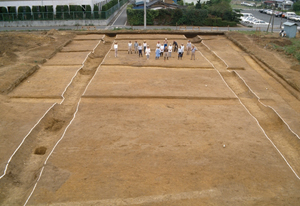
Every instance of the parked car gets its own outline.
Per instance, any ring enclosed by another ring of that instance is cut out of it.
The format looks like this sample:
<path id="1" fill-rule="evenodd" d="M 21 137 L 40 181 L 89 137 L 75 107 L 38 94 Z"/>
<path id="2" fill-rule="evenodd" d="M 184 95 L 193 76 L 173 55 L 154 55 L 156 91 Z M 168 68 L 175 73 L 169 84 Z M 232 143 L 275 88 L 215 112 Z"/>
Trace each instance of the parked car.
<path id="1" fill-rule="evenodd" d="M 294 21 L 298 21 L 298 20 L 300 17 L 300 16 L 296 15 L 295 16 L 291 16 L 287 18 Z"/>
<path id="2" fill-rule="evenodd" d="M 255 25 L 268 25 L 268 23 L 262 20 L 259 20 L 252 23 Z"/>
<path id="3" fill-rule="evenodd" d="M 263 13 L 264 9 L 259 9 L 259 12 L 262 13 Z"/>
<path id="4" fill-rule="evenodd" d="M 271 11 L 272 10 L 266 9 L 264 13 L 267 14 L 269 14 Z"/>
<path id="5" fill-rule="evenodd" d="M 252 17 L 248 17 L 244 19 L 243 22 L 246 23 L 251 23 L 256 20 L 258 20 L 256 18 Z"/>
<path id="6" fill-rule="evenodd" d="M 253 3 L 242 2 L 241 5 L 253 7 L 256 5 Z"/>
<path id="7" fill-rule="evenodd" d="M 287 18 L 288 20 L 289 17 L 297 15 L 294 13 L 296 12 L 286 12 L 286 15 L 285 13 L 284 18 Z"/>
<path id="8" fill-rule="evenodd" d="M 243 16 L 240 17 L 241 21 L 245 21 L 243 20 L 249 17 L 255 18 L 254 17 L 252 13 L 241 13 Z"/>
<path id="9" fill-rule="evenodd" d="M 300 16 L 297 16 L 294 21 L 299 21 L 300 23 Z"/>
<path id="10" fill-rule="evenodd" d="M 274 13 L 275 17 L 281 17 L 282 13 L 283 12 L 278 11 L 275 11 Z"/>

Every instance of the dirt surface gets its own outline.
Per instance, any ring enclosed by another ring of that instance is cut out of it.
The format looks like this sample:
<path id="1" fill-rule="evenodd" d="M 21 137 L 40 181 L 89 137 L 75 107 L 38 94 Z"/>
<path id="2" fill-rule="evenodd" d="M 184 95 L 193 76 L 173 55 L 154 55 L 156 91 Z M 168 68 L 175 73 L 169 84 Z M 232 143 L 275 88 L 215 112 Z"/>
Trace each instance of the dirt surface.
<path id="1" fill-rule="evenodd" d="M 285 55 L 282 51 L 274 50 L 270 44 L 276 44 L 280 46 L 288 45 L 292 44 L 290 40 L 285 38 L 280 38 L 276 37 L 276 34 L 272 34 L 266 35 L 258 33 L 258 34 L 250 36 L 246 36 L 245 34 L 237 33 L 228 33 L 227 37 L 232 40 L 236 43 L 245 51 L 253 55 L 264 64 L 272 71 L 278 76 L 292 86 L 295 90 L 300 91 L 300 77 L 299 73 L 300 69 L 300 65 L 299 61 L 289 55 Z"/>
<path id="2" fill-rule="evenodd" d="M 271 42 L 283 45 L 289 44 L 288 40 L 264 36 L 257 40 L 244 34 L 232 32 L 221 35 L 196 34 L 192 37 L 175 34 L 122 34 L 112 35 L 63 32 L 52 30 L 48 32 L 1 33 L 0 42 L 11 45 L 1 50 L 1 88 L 0 101 L 0 205 L 173 205 L 299 205 L 300 199 L 300 142 L 299 138 L 300 130 L 299 73 L 296 61 L 263 46 Z M 165 38 L 186 45 L 188 38 L 197 47 L 196 60 L 191 60 L 186 50 L 182 60 L 178 60 L 176 52 L 167 60 L 154 60 L 157 40 L 163 42 Z M 149 60 L 127 52 L 128 40 L 147 41 L 152 51 Z M 116 40 L 119 45 L 118 57 L 114 56 L 113 44 Z M 24 63 L 27 73 L 16 69 Z"/>
<path id="3" fill-rule="evenodd" d="M 74 37 L 74 34 L 65 32 L 59 32 L 55 30 L 49 30 L 51 31 L 35 32 L 0 32 L 0 42 L 1 46 L 0 51 L 0 93 L 7 93 L 14 89 L 17 85 L 33 73 L 38 69 L 40 65 L 44 63 L 46 59 L 50 59 L 54 55 L 65 45 Z"/>

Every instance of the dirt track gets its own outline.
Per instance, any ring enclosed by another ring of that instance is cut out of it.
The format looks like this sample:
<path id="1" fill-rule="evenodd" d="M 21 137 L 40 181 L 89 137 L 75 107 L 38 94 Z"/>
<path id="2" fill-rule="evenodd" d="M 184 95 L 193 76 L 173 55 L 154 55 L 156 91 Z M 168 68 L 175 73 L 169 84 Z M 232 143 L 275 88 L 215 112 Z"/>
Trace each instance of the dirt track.
<path id="1" fill-rule="evenodd" d="M 282 64 L 288 69 L 293 65 L 284 61 L 283 57 L 259 50 L 259 57 L 254 53 L 255 45 L 247 47 L 249 40 L 238 34 L 223 35 L 200 35 L 191 39 L 198 50 L 195 61 L 189 59 L 185 51 L 183 60 L 177 60 L 175 53 L 168 61 L 154 59 L 154 49 L 156 42 L 165 38 L 186 44 L 188 39 L 183 35 L 165 35 L 119 34 L 115 37 L 109 37 L 102 34 L 78 35 L 74 38 L 71 33 L 60 39 L 56 35 L 57 45 L 67 45 L 57 51 L 32 75 L 15 88 L 2 85 L 2 89 L 0 113 L 1 117 L 0 138 L 0 168 L 3 172 L 7 162 L 24 137 L 27 137 L 9 163 L 6 173 L 0 180 L 0 205 L 22 205 L 28 200 L 28 205 L 261 205 L 298 205 L 300 201 L 300 165 L 299 160 L 300 152 L 300 106 L 297 82 L 299 75 L 296 70 L 287 70 L 289 74 L 282 74 Z M 127 43 L 129 39 L 141 42 L 146 39 L 152 50 L 150 60 L 139 58 L 137 54 L 127 54 Z M 115 59 L 112 45 L 114 40 L 119 41 L 119 57 Z M 268 64 L 269 58 L 273 58 L 277 65 Z M 72 42 L 68 42 L 68 37 L 73 38 Z M 47 54 L 38 58 L 47 58 Z"/>

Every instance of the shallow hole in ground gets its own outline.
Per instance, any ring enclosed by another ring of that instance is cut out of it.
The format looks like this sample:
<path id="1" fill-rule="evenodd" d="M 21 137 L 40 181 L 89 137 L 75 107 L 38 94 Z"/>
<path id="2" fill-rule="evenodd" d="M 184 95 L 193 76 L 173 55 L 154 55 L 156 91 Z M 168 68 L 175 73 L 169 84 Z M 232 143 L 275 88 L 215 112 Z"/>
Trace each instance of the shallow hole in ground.
<path id="1" fill-rule="evenodd" d="M 54 118 L 51 118 L 47 123 L 46 121 L 45 128 L 46 130 L 53 131 L 57 131 L 61 129 L 64 125 L 65 121 L 63 120 L 58 119 Z"/>
<path id="2" fill-rule="evenodd" d="M 116 33 L 109 33 L 104 35 L 107 35 L 105 36 L 112 37 L 116 37 Z"/>
<path id="3" fill-rule="evenodd" d="M 34 152 L 34 154 L 39 155 L 44 155 L 46 152 L 47 148 L 43 146 L 36 148 Z"/>
<path id="4" fill-rule="evenodd" d="M 188 38 L 193 38 L 197 37 L 198 34 L 186 34 L 184 35 Z"/>

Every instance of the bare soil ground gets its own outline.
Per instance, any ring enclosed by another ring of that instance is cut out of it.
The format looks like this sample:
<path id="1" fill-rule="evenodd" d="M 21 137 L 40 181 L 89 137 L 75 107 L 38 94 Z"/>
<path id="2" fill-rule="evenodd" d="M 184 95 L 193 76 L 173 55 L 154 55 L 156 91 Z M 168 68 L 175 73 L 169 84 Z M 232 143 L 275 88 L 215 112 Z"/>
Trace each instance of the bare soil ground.
<path id="1" fill-rule="evenodd" d="M 155 43 L 168 37 L 169 43 L 175 40 L 186 45 L 188 39 L 185 35 L 163 34 L 126 34 L 110 35 L 50 31 L 46 32 L 27 32 L 0 33 L 0 41 L 6 47 L 1 47 L 0 68 L 1 96 L 0 109 L 0 205 L 118 205 L 299 205 L 300 199 L 300 139 L 300 104 L 299 99 L 300 77 L 296 60 L 264 46 L 269 43 L 288 44 L 289 40 L 266 36 L 258 38 L 234 32 L 218 35 L 197 34 L 190 39 L 197 48 L 196 60 L 191 60 L 186 51 L 181 61 L 174 52 L 168 60 L 154 60 Z M 147 41 L 152 51 L 150 59 L 126 52 L 128 40 Z M 117 59 L 111 46 L 118 40 L 119 49 Z"/>
<path id="2" fill-rule="evenodd" d="M 0 42 L 1 46 L 0 51 L 0 93 L 7 93 L 14 89 L 14 87 L 24 80 L 38 69 L 40 65 L 44 63 L 46 59 L 50 59 L 54 55 L 65 45 L 67 45 L 74 36 L 74 34 L 70 33 L 63 32 L 59 32 L 55 30 L 51 30 L 47 32 L 2 32 L 0 35 Z"/>
<path id="3" fill-rule="evenodd" d="M 263 34 L 251 35 L 247 35 L 239 33 L 228 33 L 227 37 L 237 44 L 245 51 L 253 55 L 264 64 L 267 65 L 270 70 L 276 73 L 276 75 L 285 81 L 295 89 L 299 92 L 300 90 L 300 74 L 299 76 L 300 66 L 299 62 L 291 56 L 285 55 L 282 51 L 274 50 L 269 44 L 276 44 L 282 46 L 291 44 L 290 40 L 286 38 L 279 38 L 275 36 L 278 34 L 269 34 L 265 35 Z"/>

